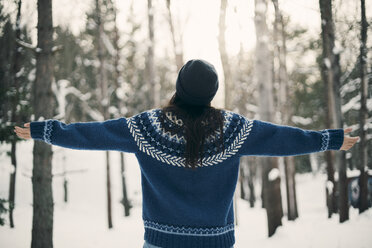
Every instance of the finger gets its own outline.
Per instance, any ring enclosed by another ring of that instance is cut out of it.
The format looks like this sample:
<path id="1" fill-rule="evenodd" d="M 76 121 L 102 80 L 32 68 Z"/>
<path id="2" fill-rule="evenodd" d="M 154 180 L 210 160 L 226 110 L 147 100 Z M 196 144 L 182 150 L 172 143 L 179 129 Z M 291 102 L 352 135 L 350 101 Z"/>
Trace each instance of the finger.
<path id="1" fill-rule="evenodd" d="M 28 129 L 20 128 L 16 128 L 15 131 L 19 133 L 23 133 L 24 134 L 25 133 L 29 133 L 31 131 Z"/>
<path id="2" fill-rule="evenodd" d="M 25 134 L 17 133 L 17 135 L 19 138 L 26 139 L 31 139 L 31 136 L 29 134 Z"/>
<path id="3" fill-rule="evenodd" d="M 16 126 L 15 125 L 15 129 L 18 130 L 30 130 L 30 128 L 28 127 L 24 128 Z"/>
<path id="4" fill-rule="evenodd" d="M 23 139 L 23 134 L 17 133 L 16 134 L 18 137 Z"/>
<path id="5" fill-rule="evenodd" d="M 30 123 L 26 123 L 25 122 L 24 127 L 30 127 Z"/>
<path id="6" fill-rule="evenodd" d="M 347 137 L 347 141 L 350 141 L 355 143 L 356 142 L 359 140 L 359 137 Z"/>
<path id="7" fill-rule="evenodd" d="M 349 127 L 345 129 L 344 130 L 344 134 L 347 134 L 351 132 L 353 130 L 351 129 L 353 128 Z"/>

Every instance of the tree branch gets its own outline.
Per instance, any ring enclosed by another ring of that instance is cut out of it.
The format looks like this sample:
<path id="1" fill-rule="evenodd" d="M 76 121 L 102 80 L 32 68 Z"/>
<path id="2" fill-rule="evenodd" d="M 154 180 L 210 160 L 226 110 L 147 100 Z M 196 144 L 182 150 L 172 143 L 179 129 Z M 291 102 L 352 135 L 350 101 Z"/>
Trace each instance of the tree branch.
<path id="1" fill-rule="evenodd" d="M 30 44 L 19 39 L 17 39 L 15 40 L 18 45 L 35 53 L 36 53 L 36 47 L 35 47 Z"/>

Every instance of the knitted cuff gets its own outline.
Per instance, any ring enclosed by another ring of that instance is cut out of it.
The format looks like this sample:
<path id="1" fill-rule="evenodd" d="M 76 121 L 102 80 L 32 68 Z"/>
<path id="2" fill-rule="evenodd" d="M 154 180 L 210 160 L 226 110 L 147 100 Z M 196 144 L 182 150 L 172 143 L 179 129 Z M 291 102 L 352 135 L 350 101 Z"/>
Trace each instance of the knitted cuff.
<path id="1" fill-rule="evenodd" d="M 343 143 L 344 139 L 344 133 L 343 129 L 328 129 L 323 131 L 322 132 L 322 150 L 339 150 L 341 147 Z"/>
<path id="2" fill-rule="evenodd" d="M 52 120 L 46 120 L 48 121 L 31 122 L 30 125 L 31 137 L 36 140 L 41 140 L 49 144 L 51 144 L 51 139 L 52 127 Z"/>

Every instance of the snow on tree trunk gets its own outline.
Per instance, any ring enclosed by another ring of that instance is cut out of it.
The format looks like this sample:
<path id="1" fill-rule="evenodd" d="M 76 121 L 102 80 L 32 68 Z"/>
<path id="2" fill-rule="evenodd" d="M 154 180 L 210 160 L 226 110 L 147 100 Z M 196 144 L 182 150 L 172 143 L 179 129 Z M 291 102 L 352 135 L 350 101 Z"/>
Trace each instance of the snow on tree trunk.
<path id="1" fill-rule="evenodd" d="M 309 155 L 311 167 L 312 173 L 314 177 L 318 172 L 319 170 L 319 168 L 318 155 L 315 153 L 313 153 Z"/>
<path id="2" fill-rule="evenodd" d="M 361 0 L 361 34 L 360 57 L 360 77 L 361 81 L 360 88 L 360 102 L 359 121 L 360 127 L 359 131 L 360 141 L 359 145 L 360 153 L 360 161 L 359 168 L 360 172 L 359 183 L 360 192 L 359 213 L 361 213 L 368 209 L 368 189 L 367 180 L 368 176 L 365 170 L 368 168 L 367 160 L 368 156 L 367 151 L 367 132 L 366 121 L 368 117 L 367 102 L 368 87 L 367 78 L 367 29 L 368 25 L 366 17 L 365 0 Z"/>
<path id="3" fill-rule="evenodd" d="M 332 15 L 332 4 L 331 0 L 319 0 L 321 16 L 322 39 L 323 49 L 322 57 L 323 61 L 321 68 L 322 78 L 326 86 L 326 98 L 327 102 L 326 111 L 326 120 L 327 128 L 343 128 L 341 109 L 340 84 L 340 78 L 341 72 L 339 60 L 339 54 L 334 52 L 335 50 L 335 36 L 334 25 Z M 349 217 L 347 192 L 346 161 L 345 152 L 326 152 L 328 180 L 334 184 L 335 184 L 334 175 L 334 164 L 337 165 L 339 177 L 338 178 L 338 189 L 339 200 L 338 204 L 336 202 L 336 187 L 331 194 L 327 194 L 327 197 L 331 197 L 327 201 L 329 217 L 331 217 L 332 213 L 336 213 L 338 205 L 340 216 L 340 222 L 346 221 Z"/>
<path id="4" fill-rule="evenodd" d="M 52 149 L 50 145 L 39 141 L 35 141 L 33 151 L 33 173 L 32 177 L 33 193 L 33 214 L 32 235 L 31 248 L 53 248 L 53 211 L 54 213 L 52 186 Z M 39 118 L 48 119 L 53 117 L 54 105 L 51 86 L 53 78 L 53 56 L 52 52 L 53 42 L 52 0 L 38 0 L 37 6 L 38 12 L 38 22 L 37 27 L 38 33 L 37 42 L 38 52 L 36 52 L 36 78 L 34 86 L 34 99 L 33 103 L 35 118 L 37 121 Z"/>
<path id="5" fill-rule="evenodd" d="M 260 119 L 271 122 L 274 117 L 273 91 L 272 82 L 272 65 L 267 61 L 272 61 L 271 54 L 269 50 L 269 37 L 268 28 L 266 23 L 267 5 L 267 0 L 255 0 L 255 16 L 256 38 L 256 45 L 255 68 L 254 77 L 259 86 L 259 113 Z M 282 224 L 281 219 L 283 215 L 280 186 L 280 177 L 273 181 L 269 181 L 268 174 L 273 169 L 278 168 L 277 158 L 265 157 L 267 158 L 261 158 L 263 184 L 263 201 L 267 212 L 268 222 L 269 237 L 275 233 L 276 228 Z"/>

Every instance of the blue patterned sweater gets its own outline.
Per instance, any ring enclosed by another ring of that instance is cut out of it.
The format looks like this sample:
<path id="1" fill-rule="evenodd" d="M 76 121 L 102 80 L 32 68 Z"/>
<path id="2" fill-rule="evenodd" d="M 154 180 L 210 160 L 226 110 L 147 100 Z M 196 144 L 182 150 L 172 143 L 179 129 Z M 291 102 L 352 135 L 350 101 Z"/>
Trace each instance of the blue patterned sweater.
<path id="1" fill-rule="evenodd" d="M 31 123 L 31 135 L 33 139 L 40 140 L 50 144 L 74 149 L 95 150 L 110 150 L 135 153 L 140 165 L 143 200 L 143 218 L 145 230 L 144 238 L 148 243 L 165 248 L 229 248 L 235 243 L 234 226 L 233 194 L 237 183 L 240 157 L 248 155 L 255 156 L 284 156 L 297 155 L 330 150 L 337 150 L 342 146 L 344 134 L 342 129 L 311 131 L 254 120 L 250 120 L 238 114 L 223 110 L 224 120 L 224 151 L 220 151 L 214 146 L 213 137 L 208 138 L 205 145 L 202 163 L 196 170 L 185 169 L 185 160 L 183 154 L 185 147 L 185 140 L 182 133 L 173 134 L 165 130 L 163 125 L 173 126 L 183 126 L 182 120 L 169 113 L 162 115 L 162 110 L 156 109 L 141 113 L 130 118 L 122 118 L 100 122 L 96 122 L 65 124 L 56 120 L 50 120 Z M 163 124 L 159 120 L 163 116 Z"/>

